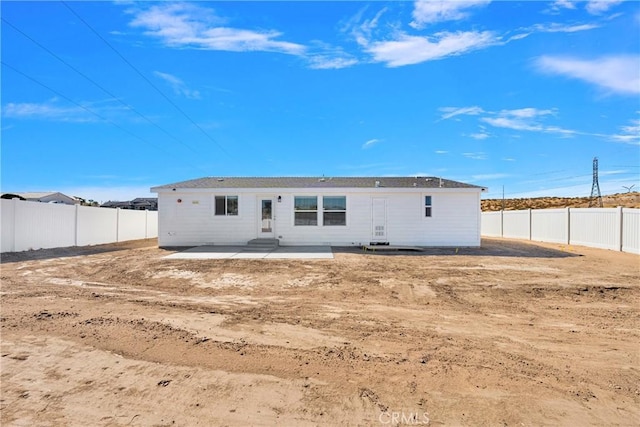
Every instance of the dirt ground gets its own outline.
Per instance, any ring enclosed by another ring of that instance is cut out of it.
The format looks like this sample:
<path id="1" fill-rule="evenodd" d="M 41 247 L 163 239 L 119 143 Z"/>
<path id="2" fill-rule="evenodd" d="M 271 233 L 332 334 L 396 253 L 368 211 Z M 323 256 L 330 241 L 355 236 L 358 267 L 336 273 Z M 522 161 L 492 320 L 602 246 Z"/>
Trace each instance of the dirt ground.
<path id="1" fill-rule="evenodd" d="M 336 248 L 334 260 L 164 260 L 171 251 L 158 249 L 153 240 L 84 248 L 47 250 L 3 255 L 1 269 L 1 378 L 0 421 L 2 425 L 85 426 L 141 425 L 145 426 L 352 425 L 516 425 L 638 425 L 640 421 L 640 256 L 581 247 L 488 239 L 478 249 L 435 249 L 420 253 L 383 254 Z"/>

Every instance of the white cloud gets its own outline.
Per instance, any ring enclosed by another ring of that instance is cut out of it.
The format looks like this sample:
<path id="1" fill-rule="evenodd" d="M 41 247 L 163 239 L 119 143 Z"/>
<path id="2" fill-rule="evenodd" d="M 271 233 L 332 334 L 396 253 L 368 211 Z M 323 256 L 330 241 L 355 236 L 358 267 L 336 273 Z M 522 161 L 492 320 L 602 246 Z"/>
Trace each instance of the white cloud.
<path id="1" fill-rule="evenodd" d="M 413 16 L 414 20 L 409 24 L 415 28 L 423 28 L 425 25 L 439 22 L 464 19 L 469 15 L 466 9 L 487 5 L 491 0 L 466 0 L 462 1 L 440 0 L 417 0 L 414 5 Z"/>
<path id="2" fill-rule="evenodd" d="M 532 124 L 529 122 L 513 117 L 500 116 L 498 117 L 485 117 L 481 119 L 484 122 L 496 127 L 506 128 L 516 130 L 537 131 L 541 131 L 542 127 L 537 124 Z"/>
<path id="3" fill-rule="evenodd" d="M 483 109 L 477 106 L 473 106 L 469 107 L 442 107 L 438 109 L 443 113 L 441 117 L 442 121 L 460 115 L 477 115 L 485 112 Z"/>
<path id="4" fill-rule="evenodd" d="M 575 2 L 572 0 L 557 0 L 553 3 L 552 7 L 554 10 L 567 9 L 572 9 L 572 10 L 576 8 Z"/>
<path id="5" fill-rule="evenodd" d="M 310 68 L 315 69 L 340 69 L 349 67 L 357 64 L 358 60 L 354 58 L 338 57 L 330 57 L 322 55 L 315 55 L 308 58 Z"/>
<path id="6" fill-rule="evenodd" d="M 183 96 L 187 98 L 194 99 L 200 99 L 200 95 L 199 91 L 189 89 L 186 85 L 182 80 L 175 76 L 170 74 L 157 71 L 154 71 L 154 74 L 168 83 L 172 88 L 175 94 Z"/>
<path id="7" fill-rule="evenodd" d="M 630 121 L 630 124 L 625 126 L 620 127 L 620 132 L 614 135 L 610 135 L 610 139 L 617 142 L 620 142 L 629 144 L 640 145 L 640 119 L 635 119 Z"/>
<path id="8" fill-rule="evenodd" d="M 490 136 L 488 133 L 484 132 L 477 132 L 479 133 L 474 133 L 469 135 L 471 138 L 479 140 L 483 140 L 489 138 Z"/>
<path id="9" fill-rule="evenodd" d="M 545 126 L 540 121 L 543 117 L 556 114 L 555 110 L 531 108 L 520 108 L 522 109 L 504 110 L 497 113 L 491 113 L 491 116 L 482 117 L 480 120 L 495 127 L 504 128 L 515 130 L 551 133 L 557 133 L 566 136 L 573 136 L 579 132 L 555 126 Z"/>
<path id="10" fill-rule="evenodd" d="M 386 7 L 380 10 L 372 19 L 366 20 L 360 23 L 363 15 L 367 8 L 366 7 L 359 10 L 357 14 L 345 25 L 344 31 L 350 31 L 352 36 L 353 36 L 358 44 L 365 46 L 368 44 L 373 32 L 378 26 L 380 19 L 384 13 L 386 13 L 388 9 Z"/>
<path id="11" fill-rule="evenodd" d="M 463 156 L 470 159 L 479 160 L 484 160 L 488 159 L 486 153 L 482 152 L 465 152 L 467 153 L 462 153 Z"/>
<path id="12" fill-rule="evenodd" d="M 544 126 L 539 123 L 539 119 L 545 116 L 557 114 L 554 109 L 520 108 L 521 109 L 503 110 L 496 112 L 486 111 L 476 105 L 471 107 L 442 107 L 438 109 L 443 113 L 442 120 L 446 120 L 459 115 L 482 115 L 481 121 L 495 127 L 526 131 L 537 131 L 549 133 L 556 133 L 566 136 L 573 136 L 579 132 L 555 126 Z M 482 131 L 468 135 L 472 138 L 482 140 L 492 136 L 481 126 Z"/>
<path id="13" fill-rule="evenodd" d="M 107 105 L 99 105 L 110 101 L 86 102 L 80 102 L 85 108 L 78 106 L 64 106 L 59 104 L 57 98 L 52 99 L 41 103 L 7 103 L 2 109 L 2 116 L 6 118 L 23 119 L 37 119 L 66 122 L 73 122 L 78 123 L 99 121 L 101 119 L 97 115 L 104 117 L 106 115 L 123 109 L 123 108 Z M 89 111 L 96 112 L 93 114 Z"/>
<path id="14" fill-rule="evenodd" d="M 571 33 L 590 30 L 595 29 L 600 27 L 600 25 L 591 23 L 589 24 L 577 24 L 571 25 L 556 23 L 551 23 L 549 24 L 538 24 L 532 27 L 532 31 L 533 30 L 537 32 L 550 33 Z"/>
<path id="15" fill-rule="evenodd" d="M 338 69 L 350 67 L 357 64 L 358 60 L 352 55 L 347 53 L 340 47 L 335 47 L 322 42 L 316 41 L 309 47 L 307 55 L 307 60 L 310 68 L 315 69 Z"/>
<path id="16" fill-rule="evenodd" d="M 26 118 L 47 119 L 76 122 L 84 122 L 91 121 L 95 118 L 84 110 L 78 107 L 63 107 L 50 102 L 44 103 L 8 103 L 3 107 L 2 116 L 9 118 Z"/>
<path id="17" fill-rule="evenodd" d="M 590 14 L 598 15 L 608 11 L 611 8 L 622 2 L 622 0 L 592 0 L 587 2 L 586 9 Z"/>
<path id="18" fill-rule="evenodd" d="M 503 110 L 498 114 L 505 116 L 512 116 L 521 119 L 529 119 L 547 115 L 555 114 L 555 111 L 547 109 L 543 110 L 538 109 L 528 107 L 530 108 L 525 108 L 510 110 Z"/>
<path id="19" fill-rule="evenodd" d="M 430 36 L 413 36 L 403 33 L 399 33 L 394 40 L 372 42 L 364 49 L 373 56 L 374 61 L 383 62 L 390 67 L 396 67 L 441 59 L 446 57 L 459 55 L 491 46 L 499 43 L 500 39 L 493 32 L 487 31 L 479 32 L 473 31 L 465 32 L 440 32 Z"/>
<path id="20" fill-rule="evenodd" d="M 367 141 L 362 145 L 362 149 L 366 149 L 369 148 L 378 143 L 382 141 L 378 139 L 371 139 Z"/>
<path id="21" fill-rule="evenodd" d="M 581 59 L 563 56 L 543 56 L 537 59 L 536 64 L 541 71 L 552 74 L 557 74 L 584 81 L 611 92 L 636 95 L 640 93 L 640 55 L 614 55 L 591 59 Z"/>
<path id="22" fill-rule="evenodd" d="M 471 107 L 443 107 L 438 110 L 443 112 L 442 119 L 445 120 L 460 115 L 482 115 L 479 120 L 494 127 L 523 131 L 533 131 L 559 134 L 565 137 L 568 137 L 584 133 L 556 126 L 549 126 L 541 124 L 541 119 L 547 116 L 556 114 L 556 109 L 550 109 L 524 108 L 508 110 L 502 110 L 498 112 L 486 111 L 476 105 Z M 482 125 L 480 127 L 482 131 L 468 135 L 472 138 L 482 140 L 491 136 Z"/>
<path id="23" fill-rule="evenodd" d="M 266 51 L 297 55 L 305 54 L 305 46 L 295 43 L 276 40 L 282 33 L 271 30 L 258 31 L 221 26 L 225 20 L 215 15 L 211 9 L 187 3 L 172 3 L 155 5 L 143 10 L 132 10 L 134 17 L 129 26 L 143 28 L 145 34 L 160 39 L 166 46 L 178 48 L 188 48 L 210 50 L 235 51 Z"/>
<path id="24" fill-rule="evenodd" d="M 595 23 L 577 24 L 551 23 L 544 24 L 538 24 L 528 27 L 517 29 L 520 33 L 509 37 L 504 43 L 520 40 L 530 36 L 536 33 L 574 33 L 576 32 L 592 30 L 600 27 L 600 25 Z"/>
<path id="25" fill-rule="evenodd" d="M 435 151 L 434 152 L 434 153 L 439 154 L 448 154 L 448 151 L 442 150 L 437 150 Z"/>

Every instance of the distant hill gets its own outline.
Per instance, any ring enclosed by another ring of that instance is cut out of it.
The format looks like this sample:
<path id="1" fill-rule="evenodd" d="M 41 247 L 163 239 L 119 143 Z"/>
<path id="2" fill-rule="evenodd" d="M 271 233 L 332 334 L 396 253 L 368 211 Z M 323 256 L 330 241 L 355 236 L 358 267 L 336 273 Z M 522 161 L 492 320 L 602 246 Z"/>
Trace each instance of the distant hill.
<path id="1" fill-rule="evenodd" d="M 588 207 L 589 201 L 589 197 L 541 197 L 537 198 L 530 198 L 508 199 L 504 199 L 504 210 L 542 209 L 572 207 L 579 208 L 584 208 Z M 603 203 L 603 207 L 615 207 L 620 206 L 630 208 L 640 208 L 640 192 L 631 192 L 629 193 L 619 193 L 611 195 L 602 196 Z M 487 199 L 481 201 L 481 207 L 482 211 L 498 211 L 502 209 L 503 199 Z"/>

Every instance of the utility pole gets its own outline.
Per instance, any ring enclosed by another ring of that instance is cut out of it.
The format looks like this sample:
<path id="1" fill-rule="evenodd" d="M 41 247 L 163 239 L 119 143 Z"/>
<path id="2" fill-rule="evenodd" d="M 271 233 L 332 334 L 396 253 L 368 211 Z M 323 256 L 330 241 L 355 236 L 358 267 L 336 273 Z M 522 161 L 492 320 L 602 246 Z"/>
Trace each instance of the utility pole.
<path id="1" fill-rule="evenodd" d="M 599 185 L 598 178 L 598 158 L 594 156 L 593 163 L 593 177 L 591 194 L 588 207 L 603 207 L 603 204 Z"/>
<path id="2" fill-rule="evenodd" d="M 505 199 L 504 188 L 504 184 L 502 187 L 502 208 L 503 212 L 505 208 Z"/>

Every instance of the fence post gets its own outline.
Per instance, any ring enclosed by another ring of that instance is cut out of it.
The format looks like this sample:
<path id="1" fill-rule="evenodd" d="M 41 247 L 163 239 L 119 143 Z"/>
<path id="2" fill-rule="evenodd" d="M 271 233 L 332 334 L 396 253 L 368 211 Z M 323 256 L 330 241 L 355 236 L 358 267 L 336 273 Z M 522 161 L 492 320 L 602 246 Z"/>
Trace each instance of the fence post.
<path id="1" fill-rule="evenodd" d="M 116 240 L 114 241 L 119 242 L 119 232 L 120 214 L 120 208 L 116 208 Z"/>
<path id="2" fill-rule="evenodd" d="M 74 224 L 75 222 L 74 231 L 74 246 L 78 247 L 78 230 L 79 222 L 78 224 L 79 210 L 79 204 L 75 204 L 75 213 Z"/>
<path id="3" fill-rule="evenodd" d="M 18 198 L 14 198 L 12 199 L 13 219 L 13 239 L 12 243 L 11 252 L 15 252 L 16 250 L 17 228 L 17 205 L 19 200 Z"/>
<path id="4" fill-rule="evenodd" d="M 528 237 L 529 235 L 529 240 L 532 240 L 532 210 L 530 207 L 528 210 L 528 218 L 529 230 Z"/>
<path id="5" fill-rule="evenodd" d="M 617 221 L 616 219 L 618 229 L 616 247 L 618 251 L 622 251 L 623 249 L 623 208 L 620 206 L 618 206 L 616 211 L 617 215 Z"/>
<path id="6" fill-rule="evenodd" d="M 571 241 L 570 220 L 571 216 L 570 211 L 571 207 L 567 207 L 566 210 L 566 241 L 567 245 L 570 245 Z"/>
<path id="7" fill-rule="evenodd" d="M 145 211 L 145 232 L 144 234 L 146 240 L 148 237 L 148 218 L 149 212 L 146 208 Z"/>
<path id="8" fill-rule="evenodd" d="M 501 210 L 500 213 L 500 237 L 504 237 L 504 210 Z"/>

